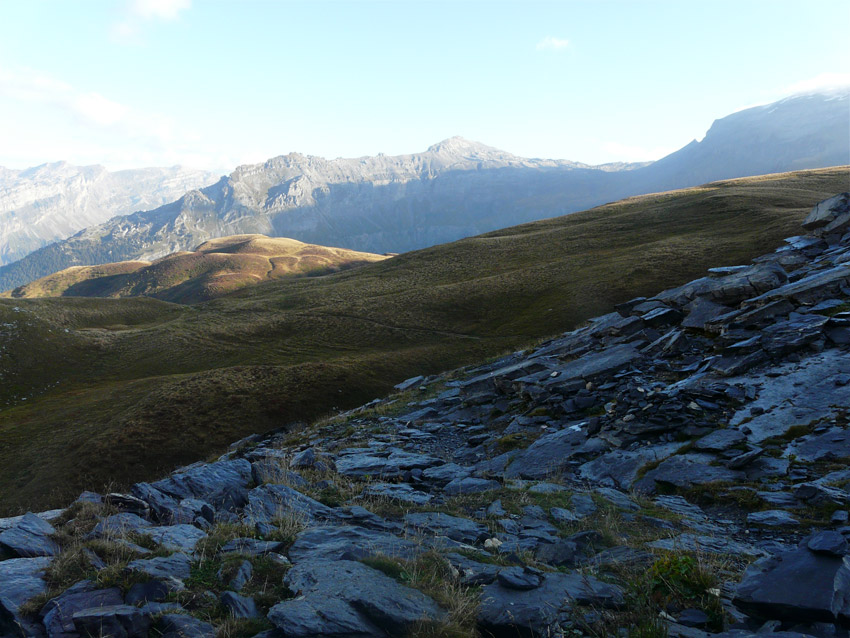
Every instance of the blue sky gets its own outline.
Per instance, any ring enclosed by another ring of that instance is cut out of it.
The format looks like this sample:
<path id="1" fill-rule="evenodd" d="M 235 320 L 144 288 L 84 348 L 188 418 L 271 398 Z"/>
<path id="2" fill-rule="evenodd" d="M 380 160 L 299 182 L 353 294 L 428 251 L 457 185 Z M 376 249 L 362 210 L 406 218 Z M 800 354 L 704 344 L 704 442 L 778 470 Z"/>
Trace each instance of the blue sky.
<path id="1" fill-rule="evenodd" d="M 703 136 L 713 120 L 750 105 L 766 103 L 803 89 L 850 80 L 850 57 L 840 32 L 850 21 L 850 4 L 846 0 L 624 1 L 499 2 L 386 0 L 379 2 L 171 0 L 1 0 L 0 5 L 0 166 L 18 168 L 59 160 L 117 168 L 178 163 L 221 171 L 293 151 L 329 157 L 417 152 L 442 139 L 458 134 L 524 156 L 562 158 L 591 163 L 654 159 Z"/>

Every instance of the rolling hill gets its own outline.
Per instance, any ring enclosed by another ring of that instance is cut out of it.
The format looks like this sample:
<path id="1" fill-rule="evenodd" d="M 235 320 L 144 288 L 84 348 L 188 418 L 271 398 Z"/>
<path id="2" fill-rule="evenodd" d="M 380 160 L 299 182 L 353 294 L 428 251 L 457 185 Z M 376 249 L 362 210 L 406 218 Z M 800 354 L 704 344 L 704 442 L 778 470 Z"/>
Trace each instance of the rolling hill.
<path id="1" fill-rule="evenodd" d="M 261 235 L 239 235 L 209 240 L 190 252 L 178 252 L 153 262 L 141 261 L 118 262 L 94 266 L 79 266 L 66 269 L 22 286 L 0 296 L 22 298 L 73 296 L 84 297 L 113 297 L 146 296 L 179 303 L 192 303 L 208 300 L 260 282 L 286 277 L 322 275 L 382 260 L 386 256 L 308 244 L 286 238 L 271 238 Z"/>
<path id="2" fill-rule="evenodd" d="M 571 215 L 519 226 L 418 251 L 329 276 L 272 280 L 199 305 L 183 306 L 148 298 L 106 298 L 0 299 L 0 501 L 5 512 L 64 503 L 82 489 L 145 479 L 219 451 L 241 436 L 276 428 L 286 428 L 368 401 L 410 375 L 431 373 L 494 356 L 571 328 L 635 295 L 649 295 L 701 275 L 708 266 L 742 263 L 769 250 L 791 234 L 816 202 L 846 189 L 850 167 L 841 167 L 719 182 L 685 190 L 635 197 Z"/>
<path id="3" fill-rule="evenodd" d="M 376 253 L 405 252 L 522 223 L 570 213 L 628 196 L 697 185 L 708 181 L 777 172 L 846 164 L 850 158 L 850 120 L 848 116 L 848 91 L 838 94 L 803 95 L 734 113 L 715 122 L 704 138 L 648 166 L 635 164 L 592 166 L 571 161 L 522 158 L 463 138 L 450 138 L 414 155 L 327 159 L 294 153 L 254 165 L 241 166 L 215 184 L 189 192 L 172 203 L 93 226 L 64 241 L 49 245 L 14 263 L 0 267 L 0 290 L 8 290 L 67 267 L 128 260 L 150 260 L 193 247 L 215 237 L 258 233 Z"/>

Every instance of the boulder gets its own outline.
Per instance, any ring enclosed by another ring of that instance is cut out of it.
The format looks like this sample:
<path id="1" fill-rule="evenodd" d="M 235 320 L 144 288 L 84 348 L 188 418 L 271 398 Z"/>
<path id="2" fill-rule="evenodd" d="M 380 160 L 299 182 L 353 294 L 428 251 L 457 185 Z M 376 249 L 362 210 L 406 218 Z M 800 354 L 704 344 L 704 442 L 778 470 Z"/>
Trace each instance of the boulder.
<path id="1" fill-rule="evenodd" d="M 435 602 L 419 591 L 402 585 L 388 576 L 361 563 L 347 560 L 326 561 L 312 560 L 296 565 L 287 574 L 283 583 L 298 595 L 296 599 L 284 601 L 272 607 L 268 615 L 270 621 L 289 638 L 312 638 L 320 636 L 405 636 L 417 623 L 443 620 L 447 615 Z"/>
<path id="2" fill-rule="evenodd" d="M 61 549 L 51 536 L 55 531 L 51 524 L 32 513 L 26 513 L 16 525 L 0 533 L 0 546 L 10 551 L 15 555 L 22 558 L 28 558 L 48 556 L 54 556 L 60 553 Z"/>
<path id="3" fill-rule="evenodd" d="M 607 608 L 616 608 L 623 604 L 622 592 L 618 587 L 604 583 L 590 576 L 573 573 L 547 573 L 537 588 L 524 591 L 506 587 L 499 582 L 485 586 L 482 591 L 478 619 L 479 626 L 495 638 L 514 638 L 518 636 L 540 637 L 560 634 L 559 628 L 561 624 L 570 620 L 572 605 L 579 604 Z"/>
<path id="4" fill-rule="evenodd" d="M 489 531 L 486 526 L 467 519 L 436 512 L 426 512 L 424 513 L 409 513 L 404 517 L 404 521 L 409 531 L 415 534 L 426 536 L 436 536 L 445 537 L 458 542 L 470 544 L 482 542 L 489 537 Z"/>
<path id="5" fill-rule="evenodd" d="M 194 526 L 186 524 L 176 524 L 178 525 L 144 528 L 141 532 L 148 536 L 155 542 L 165 548 L 173 551 L 188 552 L 192 552 L 195 548 L 196 544 L 202 539 L 207 537 L 207 533 Z"/>
<path id="6" fill-rule="evenodd" d="M 80 610 L 72 615 L 73 623 L 77 632 L 82 635 L 99 636 L 108 636 L 112 638 L 147 638 L 150 627 L 152 623 L 150 616 L 142 612 L 139 608 L 125 605 L 113 605 Z"/>
<path id="7" fill-rule="evenodd" d="M 245 517 L 252 522 L 263 522 L 268 523 L 287 516 L 294 516 L 304 520 L 312 520 L 333 518 L 333 510 L 321 503 L 285 485 L 276 485 L 266 484 L 253 489 L 248 494 L 248 503 L 245 509 Z"/>
<path id="8" fill-rule="evenodd" d="M 256 618 L 261 616 L 259 611 L 253 598 L 241 595 L 231 591 L 224 591 L 220 597 L 220 602 L 234 618 Z"/>
<path id="9" fill-rule="evenodd" d="M 157 557 L 149 559 L 138 559 L 130 562 L 127 567 L 130 570 L 142 572 L 153 579 L 158 579 L 183 581 L 189 578 L 190 574 L 191 562 L 190 558 L 186 554 L 180 553 L 176 553 L 169 556 L 163 557 Z"/>
<path id="10" fill-rule="evenodd" d="M 20 631 L 20 626 L 26 621 L 19 613 L 19 607 L 32 598 L 46 591 L 47 585 L 43 577 L 44 570 L 51 562 L 50 557 L 37 557 L 33 558 L 20 558 L 0 561 L 0 618 L 0 635 L 17 635 Z"/>
<path id="11" fill-rule="evenodd" d="M 831 232 L 842 232 L 850 223 L 850 192 L 845 192 L 822 201 L 817 204 L 802 223 L 803 228 L 811 231 L 820 230 L 820 234 L 827 234 Z"/>
<path id="12" fill-rule="evenodd" d="M 299 533 L 288 553 L 291 560 L 296 564 L 309 560 L 356 560 L 377 554 L 384 554 L 401 558 L 413 558 L 423 550 L 415 543 L 388 533 L 371 530 L 356 526 L 329 526 L 327 527 L 314 527 Z"/>
<path id="13" fill-rule="evenodd" d="M 210 624 L 187 615 L 179 614 L 166 614 L 161 617 L 157 624 L 157 628 L 161 634 L 159 638 L 215 638 L 216 633 L 215 628 Z"/>
<path id="14" fill-rule="evenodd" d="M 78 635 L 74 624 L 73 615 L 79 611 L 101 607 L 122 605 L 124 601 L 119 588 L 97 589 L 92 581 L 82 581 L 51 600 L 42 609 L 40 613 L 49 638 L 71 638 Z"/>
<path id="15" fill-rule="evenodd" d="M 232 509 L 241 505 L 244 491 L 252 480 L 251 465 L 246 459 L 233 459 L 210 463 L 200 463 L 174 473 L 166 479 L 151 484 L 155 489 L 179 499 L 194 498 L 206 501 L 218 509 Z"/>

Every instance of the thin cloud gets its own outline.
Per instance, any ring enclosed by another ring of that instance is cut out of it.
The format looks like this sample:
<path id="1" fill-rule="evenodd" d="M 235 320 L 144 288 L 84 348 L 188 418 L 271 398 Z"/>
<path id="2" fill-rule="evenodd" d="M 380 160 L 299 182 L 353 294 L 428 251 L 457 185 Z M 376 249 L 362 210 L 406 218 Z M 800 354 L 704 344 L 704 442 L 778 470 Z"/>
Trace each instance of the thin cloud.
<path id="1" fill-rule="evenodd" d="M 552 36 L 546 36 L 536 44 L 536 50 L 541 51 L 559 51 L 569 47 L 569 40 L 559 38 Z"/>
<path id="2" fill-rule="evenodd" d="M 608 161 L 619 161 L 632 162 L 653 161 L 661 158 L 675 151 L 677 149 L 665 147 L 645 147 L 634 145 L 628 145 L 615 142 L 606 142 L 601 146 L 613 159 Z"/>
<path id="3" fill-rule="evenodd" d="M 141 36 L 145 23 L 158 20 L 168 22 L 177 20 L 182 12 L 191 8 L 191 0 L 130 0 L 126 5 L 124 18 L 112 24 L 110 34 L 112 41 L 121 44 L 141 44 Z"/>

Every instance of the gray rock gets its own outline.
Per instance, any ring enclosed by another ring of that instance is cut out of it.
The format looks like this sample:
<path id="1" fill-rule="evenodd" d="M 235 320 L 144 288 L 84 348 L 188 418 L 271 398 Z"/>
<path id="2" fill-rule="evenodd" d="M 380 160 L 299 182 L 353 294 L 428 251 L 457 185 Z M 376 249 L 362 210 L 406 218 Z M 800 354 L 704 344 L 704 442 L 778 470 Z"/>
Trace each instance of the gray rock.
<path id="1" fill-rule="evenodd" d="M 221 554 L 238 553 L 253 556 L 260 556 L 283 551 L 287 544 L 279 541 L 268 541 L 251 538 L 237 538 L 229 541 L 222 546 L 220 550 Z"/>
<path id="2" fill-rule="evenodd" d="M 231 591 L 226 591 L 221 594 L 220 600 L 222 605 L 227 608 L 230 614 L 236 618 L 256 618 L 261 616 L 259 611 L 253 598 L 240 595 Z"/>
<path id="3" fill-rule="evenodd" d="M 145 528 L 142 532 L 163 547 L 174 551 L 189 552 L 194 551 L 197 542 L 208 536 L 205 532 L 191 525 L 185 524 L 177 524 L 179 525 Z"/>
<path id="4" fill-rule="evenodd" d="M 737 589 L 733 602 L 742 612 L 761 618 L 785 620 L 795 622 L 838 622 L 844 624 L 850 621 L 850 570 L 841 557 L 813 552 L 804 547 L 757 561 L 748 567 Z"/>
<path id="5" fill-rule="evenodd" d="M 576 493 L 571 496 L 571 505 L 573 513 L 580 518 L 584 518 L 595 513 L 598 509 L 591 495 L 587 493 Z"/>
<path id="6" fill-rule="evenodd" d="M 245 509 L 245 517 L 250 521 L 255 523 L 260 522 L 268 523 L 287 516 L 295 516 L 304 520 L 312 520 L 333 518 L 334 514 L 332 509 L 317 501 L 285 485 L 276 485 L 266 484 L 253 489 L 248 494 L 248 503 Z"/>
<path id="7" fill-rule="evenodd" d="M 500 489 L 501 485 L 498 481 L 472 477 L 454 479 L 444 487 L 444 492 L 451 495 L 477 493 Z"/>
<path id="8" fill-rule="evenodd" d="M 253 575 L 253 566 L 251 562 L 245 559 L 239 566 L 234 574 L 225 583 L 228 589 L 237 592 L 241 591 L 246 584 L 250 581 Z M 223 570 L 218 571 L 218 578 L 223 582 L 225 581 Z"/>
<path id="9" fill-rule="evenodd" d="M 658 467 L 646 473 L 644 477 L 635 485 L 640 489 L 652 493 L 654 489 L 652 482 L 683 488 L 719 481 L 741 481 L 744 477 L 744 473 L 724 467 L 708 465 L 714 457 L 697 454 L 684 454 L 671 457 L 662 462 Z"/>
<path id="10" fill-rule="evenodd" d="M 77 632 L 83 635 L 100 636 L 108 636 L 112 638 L 147 638 L 152 619 L 138 608 L 125 605 L 113 605 L 82 610 L 74 613 L 72 617 Z"/>
<path id="11" fill-rule="evenodd" d="M 438 485 L 444 485 L 457 479 L 463 479 L 471 475 L 471 469 L 454 463 L 448 463 L 443 465 L 428 468 L 423 471 L 423 478 Z"/>
<path id="12" fill-rule="evenodd" d="M 377 497 L 409 503 L 417 505 L 424 505 L 430 502 L 432 498 L 431 494 L 417 490 L 410 485 L 405 483 L 374 483 L 366 487 L 361 496 L 368 497 Z"/>
<path id="13" fill-rule="evenodd" d="M 693 446 L 695 450 L 714 452 L 721 452 L 729 449 L 746 441 L 746 436 L 738 430 L 726 428 L 717 430 L 704 437 L 694 442 Z"/>
<path id="14" fill-rule="evenodd" d="M 717 318 L 729 312 L 732 308 L 715 302 L 703 297 L 698 297 L 686 306 L 687 315 L 681 323 L 682 327 L 700 330 L 705 330 L 708 323 Z"/>
<path id="15" fill-rule="evenodd" d="M 845 192 L 834 196 L 818 203 L 811 211 L 802 224 L 803 228 L 810 230 L 822 229 L 822 231 L 831 232 L 839 232 L 840 224 L 846 226 L 850 217 L 850 193 Z M 836 220 L 840 220 L 839 226 L 835 226 Z M 833 225 L 832 229 L 829 225 Z"/>
<path id="16" fill-rule="evenodd" d="M 417 622 L 430 620 L 435 621 L 444 619 L 447 615 L 434 601 L 418 591 L 404 586 L 384 574 L 361 563 L 345 560 L 331 562 L 309 561 L 295 566 L 287 574 L 283 582 L 289 589 L 299 593 L 297 599 L 280 602 L 269 611 L 268 618 L 287 636 L 293 638 L 313 638 L 317 636 L 395 636 L 406 635 Z"/>
<path id="17" fill-rule="evenodd" d="M 640 506 L 624 493 L 612 488 L 603 487 L 595 489 L 595 492 L 614 505 L 618 508 L 628 511 L 640 511 Z"/>
<path id="18" fill-rule="evenodd" d="M 386 533 L 353 526 L 337 526 L 333 527 L 314 527 L 299 533 L 288 554 L 291 560 L 297 564 L 304 561 L 327 560 L 356 560 L 377 554 L 382 554 L 408 559 L 413 558 L 423 550 L 415 542 Z"/>
<path id="19" fill-rule="evenodd" d="M 136 514 L 126 512 L 109 516 L 98 522 L 89 536 L 96 537 L 114 536 L 119 537 L 131 532 L 139 532 L 153 526 L 150 522 L 142 518 Z"/>
<path id="20" fill-rule="evenodd" d="M 554 507 L 550 509 L 550 517 L 558 523 L 563 524 L 567 524 L 581 520 L 581 518 L 573 512 L 563 508 Z"/>
<path id="21" fill-rule="evenodd" d="M 190 616 L 181 614 L 166 614 L 161 617 L 156 625 L 161 634 L 161 638 L 215 638 L 216 633 L 215 628 L 210 624 L 199 620 Z"/>
<path id="22" fill-rule="evenodd" d="M 806 543 L 808 549 L 816 553 L 837 556 L 844 556 L 848 554 L 848 543 L 842 534 L 834 531 L 823 531 L 813 535 Z"/>
<path id="23" fill-rule="evenodd" d="M 170 588 L 165 582 L 157 580 L 152 580 L 145 583 L 137 583 L 131 586 L 124 598 L 123 602 L 128 605 L 138 605 L 139 603 L 158 602 L 165 600 L 170 592 Z M 119 603 L 109 603 L 113 605 Z"/>
<path id="24" fill-rule="evenodd" d="M 477 562 L 459 554 L 450 553 L 445 555 L 451 566 L 457 573 L 457 577 L 461 584 L 469 586 L 474 586 L 488 584 L 495 581 L 499 572 L 503 568 L 498 565 Z"/>
<path id="25" fill-rule="evenodd" d="M 32 513 L 26 513 L 15 526 L 0 533 L 0 546 L 10 551 L 17 556 L 23 558 L 30 558 L 44 556 L 56 556 L 61 550 L 58 544 L 50 537 L 55 531 L 51 524 Z"/>
<path id="26" fill-rule="evenodd" d="M 603 451 L 607 446 L 604 442 L 596 438 L 588 439 L 586 431 L 576 427 L 569 427 L 562 430 L 543 436 L 522 452 L 509 464 L 504 476 L 511 477 L 519 477 L 531 479 L 543 479 L 563 469 L 574 457 Z"/>
<path id="27" fill-rule="evenodd" d="M 217 509 L 232 509 L 244 504 L 242 494 L 252 480 L 251 465 L 246 459 L 233 459 L 209 463 L 204 463 L 186 468 L 182 471 L 176 472 L 166 479 L 151 484 L 155 489 L 179 499 L 194 498 L 203 500 L 211 504 Z"/>
<path id="28" fill-rule="evenodd" d="M 538 570 L 527 567 L 516 566 L 502 569 L 498 572 L 497 579 L 501 586 L 510 589 L 524 591 L 536 589 L 543 583 L 544 577 L 543 573 Z"/>
<path id="29" fill-rule="evenodd" d="M 441 459 L 427 455 L 411 453 L 399 450 L 395 450 L 385 457 L 367 453 L 353 454 L 338 457 L 335 462 L 337 470 L 341 475 L 356 477 L 397 477 L 406 470 L 419 469 L 424 469 L 444 464 Z"/>
<path id="30" fill-rule="evenodd" d="M 479 626 L 485 631 L 496 637 L 518 636 L 542 636 L 557 635 L 559 625 L 570 619 L 572 607 L 575 603 L 606 608 L 615 608 L 623 604 L 622 592 L 615 586 L 606 584 L 590 576 L 573 573 L 548 573 L 539 587 L 526 591 L 510 590 L 497 582 L 483 587 L 478 617 Z"/>
<path id="31" fill-rule="evenodd" d="M 593 380 L 600 376 L 612 373 L 627 367 L 634 362 L 639 360 L 643 356 L 632 344 L 622 344 L 610 347 L 598 352 L 592 352 L 565 364 L 558 368 L 558 375 L 547 380 L 543 385 L 550 389 L 576 379 Z"/>
<path id="32" fill-rule="evenodd" d="M 667 443 L 665 444 L 646 446 L 633 451 L 614 450 L 610 452 L 599 456 L 579 466 L 578 475 L 583 479 L 597 485 L 610 485 L 623 489 L 631 489 L 638 477 L 639 472 L 648 464 L 656 463 L 674 454 L 682 447 L 682 443 Z"/>
<path id="33" fill-rule="evenodd" d="M 128 569 L 141 572 L 153 579 L 175 579 L 178 581 L 183 581 L 189 578 L 190 574 L 191 560 L 187 555 L 180 553 L 176 553 L 169 556 L 163 557 L 157 557 L 149 559 L 139 559 L 132 561 L 128 564 Z"/>
<path id="34" fill-rule="evenodd" d="M 747 523 L 750 525 L 757 525 L 773 527 L 797 526 L 801 523 L 785 510 L 767 510 L 765 511 L 753 512 L 747 515 Z"/>
<path id="35" fill-rule="evenodd" d="M 101 589 L 99 591 L 91 581 L 82 581 L 57 597 L 50 600 L 42 609 L 40 614 L 49 638 L 71 638 L 78 635 L 73 620 L 74 613 L 84 610 L 108 606 L 117 606 L 123 604 L 121 592 L 118 588 Z"/>
<path id="36" fill-rule="evenodd" d="M 30 599 L 46 591 L 47 585 L 43 577 L 43 573 L 52 560 L 48 557 L 37 557 L 35 558 L 22 558 L 0 561 L 0 621 L 0 631 L 17 632 L 19 625 L 25 621 L 19 613 L 20 606 Z"/>
<path id="37" fill-rule="evenodd" d="M 424 513 L 410 513 L 404 516 L 404 520 L 409 530 L 416 534 L 428 536 L 442 536 L 461 543 L 474 544 L 482 541 L 489 537 L 489 530 L 483 525 L 467 519 L 436 512 L 428 512 Z"/>
<path id="38" fill-rule="evenodd" d="M 764 550 L 750 544 L 740 542 L 727 538 L 692 534 L 688 533 L 671 538 L 662 539 L 647 543 L 647 547 L 669 551 L 675 551 L 702 552 L 714 554 L 735 556 L 740 555 L 751 557 L 760 557 L 766 554 Z"/>

